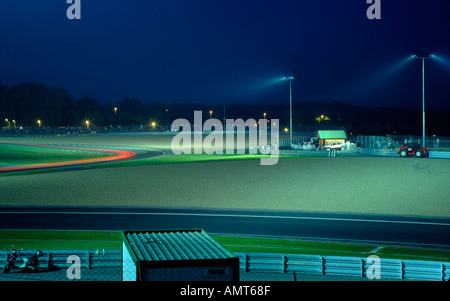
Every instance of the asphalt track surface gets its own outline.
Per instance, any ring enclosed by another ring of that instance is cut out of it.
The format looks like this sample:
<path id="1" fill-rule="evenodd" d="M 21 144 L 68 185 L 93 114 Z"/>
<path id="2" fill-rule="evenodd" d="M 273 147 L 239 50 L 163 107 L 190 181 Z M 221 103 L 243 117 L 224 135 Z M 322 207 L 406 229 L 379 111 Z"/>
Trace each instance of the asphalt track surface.
<path id="1" fill-rule="evenodd" d="M 209 233 L 248 236 L 282 238 L 383 245 L 405 245 L 436 248 L 450 248 L 450 219 L 395 216 L 387 216 L 289 212 L 228 211 L 200 210 L 129 209 L 125 208 L 110 209 L 106 208 L 74 208 L 4 208 L 0 210 L 0 229 L 7 230 L 17 229 L 50 230 L 110 230 L 119 231 L 128 230 L 183 229 L 201 228 Z M 94 150 L 102 152 L 112 152 L 116 154 L 103 161 L 99 160 L 49 164 L 33 166 L 33 168 L 57 168 L 67 169 L 76 168 L 86 164 L 96 164 L 113 160 L 138 160 L 167 155 L 169 151 L 127 147 L 68 145 L 62 146 L 41 145 L 41 147 L 51 147 L 86 150 Z M 8 171 L 16 171 L 24 169 L 16 168 Z"/>
<path id="2" fill-rule="evenodd" d="M 24 165 L 20 166 L 0 166 L 0 173 L 7 172 L 14 172 L 30 170 L 45 169 L 75 169 L 87 165 L 99 164 L 122 161 L 147 159 L 150 158 L 154 158 L 166 155 L 169 150 L 151 150 L 143 148 L 118 147 L 91 145 L 45 145 L 37 144 L 15 143 L 0 141 L 0 145 L 2 143 L 11 145 L 28 146 L 43 148 L 82 151 L 89 152 L 93 151 L 98 153 L 111 154 L 115 154 L 99 158 L 60 162 Z"/>
<path id="3" fill-rule="evenodd" d="M 69 230 L 99 230 L 112 231 L 170 229 L 186 229 L 201 228 L 211 234 L 293 239 L 383 245 L 409 246 L 435 248 L 450 248 L 450 219 L 444 219 L 392 216 L 311 213 L 289 212 L 202 210 L 147 209 L 71 208 L 36 208 L 24 210 L 23 208 L 3 208 L 0 213 L 0 229 Z"/>

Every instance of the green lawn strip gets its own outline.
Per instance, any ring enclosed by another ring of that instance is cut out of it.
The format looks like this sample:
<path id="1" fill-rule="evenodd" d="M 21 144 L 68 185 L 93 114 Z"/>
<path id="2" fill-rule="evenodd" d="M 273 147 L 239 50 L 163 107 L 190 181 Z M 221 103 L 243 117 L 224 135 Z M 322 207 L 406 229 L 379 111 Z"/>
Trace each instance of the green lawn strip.
<path id="1" fill-rule="evenodd" d="M 433 260 L 439 261 L 446 261 L 446 262 L 450 261 L 450 251 L 440 250 L 416 249 L 408 249 L 393 247 L 385 247 L 376 253 L 378 256 L 384 258 L 396 258 L 400 256 L 405 259 L 418 260 L 431 260 L 433 259 L 426 259 L 431 257 L 436 259 Z"/>
<path id="2" fill-rule="evenodd" d="M 121 245 L 120 238 L 120 232 L 96 231 L 58 231 L 54 230 L 42 231 L 16 230 L 0 230 L 0 250 L 10 250 L 12 245 L 14 245 L 16 249 L 27 249 L 31 250 L 36 249 L 120 249 Z"/>
<path id="3" fill-rule="evenodd" d="M 10 250 L 13 244 L 16 249 L 33 250 L 40 249 L 44 250 L 59 249 L 121 249 L 121 232 L 117 231 L 65 231 L 51 230 L 43 231 L 21 230 L 0 230 L 0 250 Z M 369 253 L 377 246 L 370 245 L 348 244 L 290 240 L 262 238 L 243 237 L 233 236 L 211 236 L 227 249 L 232 252 L 254 253 L 309 254 L 313 255 L 367 257 L 373 253 Z M 381 258 L 403 259 L 437 261 L 443 261 L 450 262 L 450 251 L 407 248 L 384 247 L 375 254 Z"/>
<path id="4" fill-rule="evenodd" d="M 13 245 L 16 249 L 33 250 L 41 249 L 50 250 L 70 250 L 105 249 L 120 249 L 120 242 L 110 241 L 103 241 L 81 240 L 75 240 L 35 239 L 28 239 L 24 240 L 18 239 L 0 239 L 0 250 L 10 250 Z"/>
<path id="5" fill-rule="evenodd" d="M 79 166 L 79 168 L 88 169 L 113 168 L 116 167 L 137 166 L 171 164 L 191 163 L 206 162 L 228 161 L 235 160 L 255 160 L 264 157 L 269 157 L 269 155 L 259 155 L 241 154 L 225 155 L 211 154 L 213 155 L 202 154 L 196 155 L 193 154 L 189 155 L 178 155 L 163 157 L 145 159 L 133 161 L 128 161 L 98 164 L 94 164 Z M 0 173 L 0 177 L 4 177 L 28 175 L 59 172 L 65 171 L 63 170 L 52 170 L 36 169 L 38 170 L 21 171 L 4 173 Z M 294 158 L 308 158 L 314 156 L 280 156 L 279 159 Z"/>
<path id="6" fill-rule="evenodd" d="M 369 245 L 347 244 L 316 242 L 272 239 L 223 236 L 214 236 L 214 238 L 226 248 L 232 252 L 241 252 L 272 253 L 295 254 L 306 254 L 328 256 L 340 256 L 367 257 L 370 255 L 376 255 L 382 258 L 419 260 L 438 261 L 443 261 L 450 262 L 450 251 L 409 248 L 403 248 L 385 247 L 376 253 L 370 253 L 377 246 Z"/>
<path id="7" fill-rule="evenodd" d="M 185 154 L 181 155 L 176 155 L 161 157 L 132 161 L 116 162 L 112 163 L 89 165 L 84 168 L 106 168 L 110 167 L 133 166 L 153 165 L 168 164 L 191 163 L 206 162 L 228 161 L 237 160 L 255 160 L 263 158 L 269 158 L 269 155 L 240 154 L 210 154 L 212 155 L 204 154 Z M 279 159 L 286 158 L 296 158 L 313 157 L 311 156 L 280 156 Z"/>
<path id="8" fill-rule="evenodd" d="M 0 164 L 13 165 L 27 165 L 45 163 L 62 162 L 98 158 L 109 156 L 113 154 L 86 150 L 58 149 L 41 147 L 8 145 L 0 144 Z"/>
<path id="9" fill-rule="evenodd" d="M 312 242 L 304 241 L 270 239 L 258 238 L 238 237 L 214 236 L 215 239 L 225 247 L 233 252 L 246 252 L 269 253 L 301 254 L 324 255 L 355 256 L 360 256 L 360 254 L 366 254 L 375 248 L 373 246 L 357 245 L 349 245 L 333 243 Z"/>

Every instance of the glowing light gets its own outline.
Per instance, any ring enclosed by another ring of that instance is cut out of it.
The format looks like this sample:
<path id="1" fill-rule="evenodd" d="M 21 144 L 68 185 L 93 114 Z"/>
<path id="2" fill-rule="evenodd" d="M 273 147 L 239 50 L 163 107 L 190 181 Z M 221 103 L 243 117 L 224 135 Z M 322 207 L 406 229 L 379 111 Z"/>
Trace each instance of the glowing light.
<path id="1" fill-rule="evenodd" d="M 387 66 L 374 73 L 368 78 L 366 78 L 362 81 L 351 86 L 351 90 L 347 92 L 350 97 L 355 97 L 359 95 L 367 94 L 376 89 L 380 86 L 386 83 L 395 76 L 413 60 L 418 56 L 413 53 L 395 62 L 388 63 Z"/>
<path id="2" fill-rule="evenodd" d="M 444 57 L 440 55 L 433 54 L 433 57 L 432 58 L 436 60 L 438 62 L 446 66 L 446 67 L 450 67 L 450 61 L 449 59 Z"/>
<path id="3" fill-rule="evenodd" d="M 72 147 L 56 146 L 33 144 L 21 143 L 17 143 L 1 141 L 0 142 L 3 143 L 21 145 L 36 146 L 52 148 L 73 149 L 80 150 L 97 151 L 113 153 L 117 154 L 114 156 L 90 159 L 76 160 L 72 161 L 56 162 L 41 164 L 36 164 L 17 166 L 6 166 L 0 168 L 0 172 L 14 171 L 23 170 L 43 168 L 54 167 L 68 166 L 73 165 L 83 164 L 104 162 L 117 160 L 129 158 L 137 155 L 133 152 L 118 150 L 102 149 L 90 148 Z"/>

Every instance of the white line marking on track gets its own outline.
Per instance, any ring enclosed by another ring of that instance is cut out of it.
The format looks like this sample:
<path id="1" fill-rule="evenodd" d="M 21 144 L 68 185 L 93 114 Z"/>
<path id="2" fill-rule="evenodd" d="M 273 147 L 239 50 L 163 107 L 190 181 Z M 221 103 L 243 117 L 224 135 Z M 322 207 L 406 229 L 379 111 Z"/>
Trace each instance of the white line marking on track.
<path id="1" fill-rule="evenodd" d="M 118 212 L 80 211 L 26 211 L 22 212 L 18 211 L 6 211 L 4 212 L 0 211 L 0 214 L 60 214 L 91 215 L 127 215 L 170 216 L 192 216 L 215 217 L 249 218 L 287 219 L 310 220 L 354 222 L 386 223 L 399 224 L 433 225 L 434 226 L 450 226 L 450 223 L 443 223 L 420 221 L 385 220 L 377 219 L 366 219 L 344 218 L 320 217 L 287 216 L 269 215 L 232 214 L 210 213 L 188 213 L 154 212 Z"/>

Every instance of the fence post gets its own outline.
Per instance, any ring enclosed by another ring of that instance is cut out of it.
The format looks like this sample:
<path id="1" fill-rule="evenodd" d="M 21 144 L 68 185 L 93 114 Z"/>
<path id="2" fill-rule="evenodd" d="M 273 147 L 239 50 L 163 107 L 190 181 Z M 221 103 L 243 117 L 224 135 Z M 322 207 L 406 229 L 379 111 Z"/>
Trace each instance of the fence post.
<path id="1" fill-rule="evenodd" d="M 325 260 L 323 256 L 320 257 L 321 261 L 322 271 L 322 275 L 325 275 Z"/>
<path id="2" fill-rule="evenodd" d="M 50 269 L 51 259 L 51 254 L 48 250 L 47 252 L 47 269 Z"/>
<path id="3" fill-rule="evenodd" d="M 244 269 L 247 273 L 249 269 L 248 266 L 249 266 L 248 263 L 249 259 L 247 254 L 245 252 L 244 257 L 244 262 L 245 264 Z"/>
<path id="4" fill-rule="evenodd" d="M 362 257 L 361 260 L 361 276 L 364 277 L 365 275 L 364 263 L 364 259 Z"/>
<path id="5" fill-rule="evenodd" d="M 90 270 L 90 252 L 88 251 L 86 251 L 87 255 L 87 269 Z"/>
<path id="6" fill-rule="evenodd" d="M 404 263 L 401 259 L 400 264 L 400 271 L 401 279 L 404 279 L 404 266 L 405 268 Z"/>

